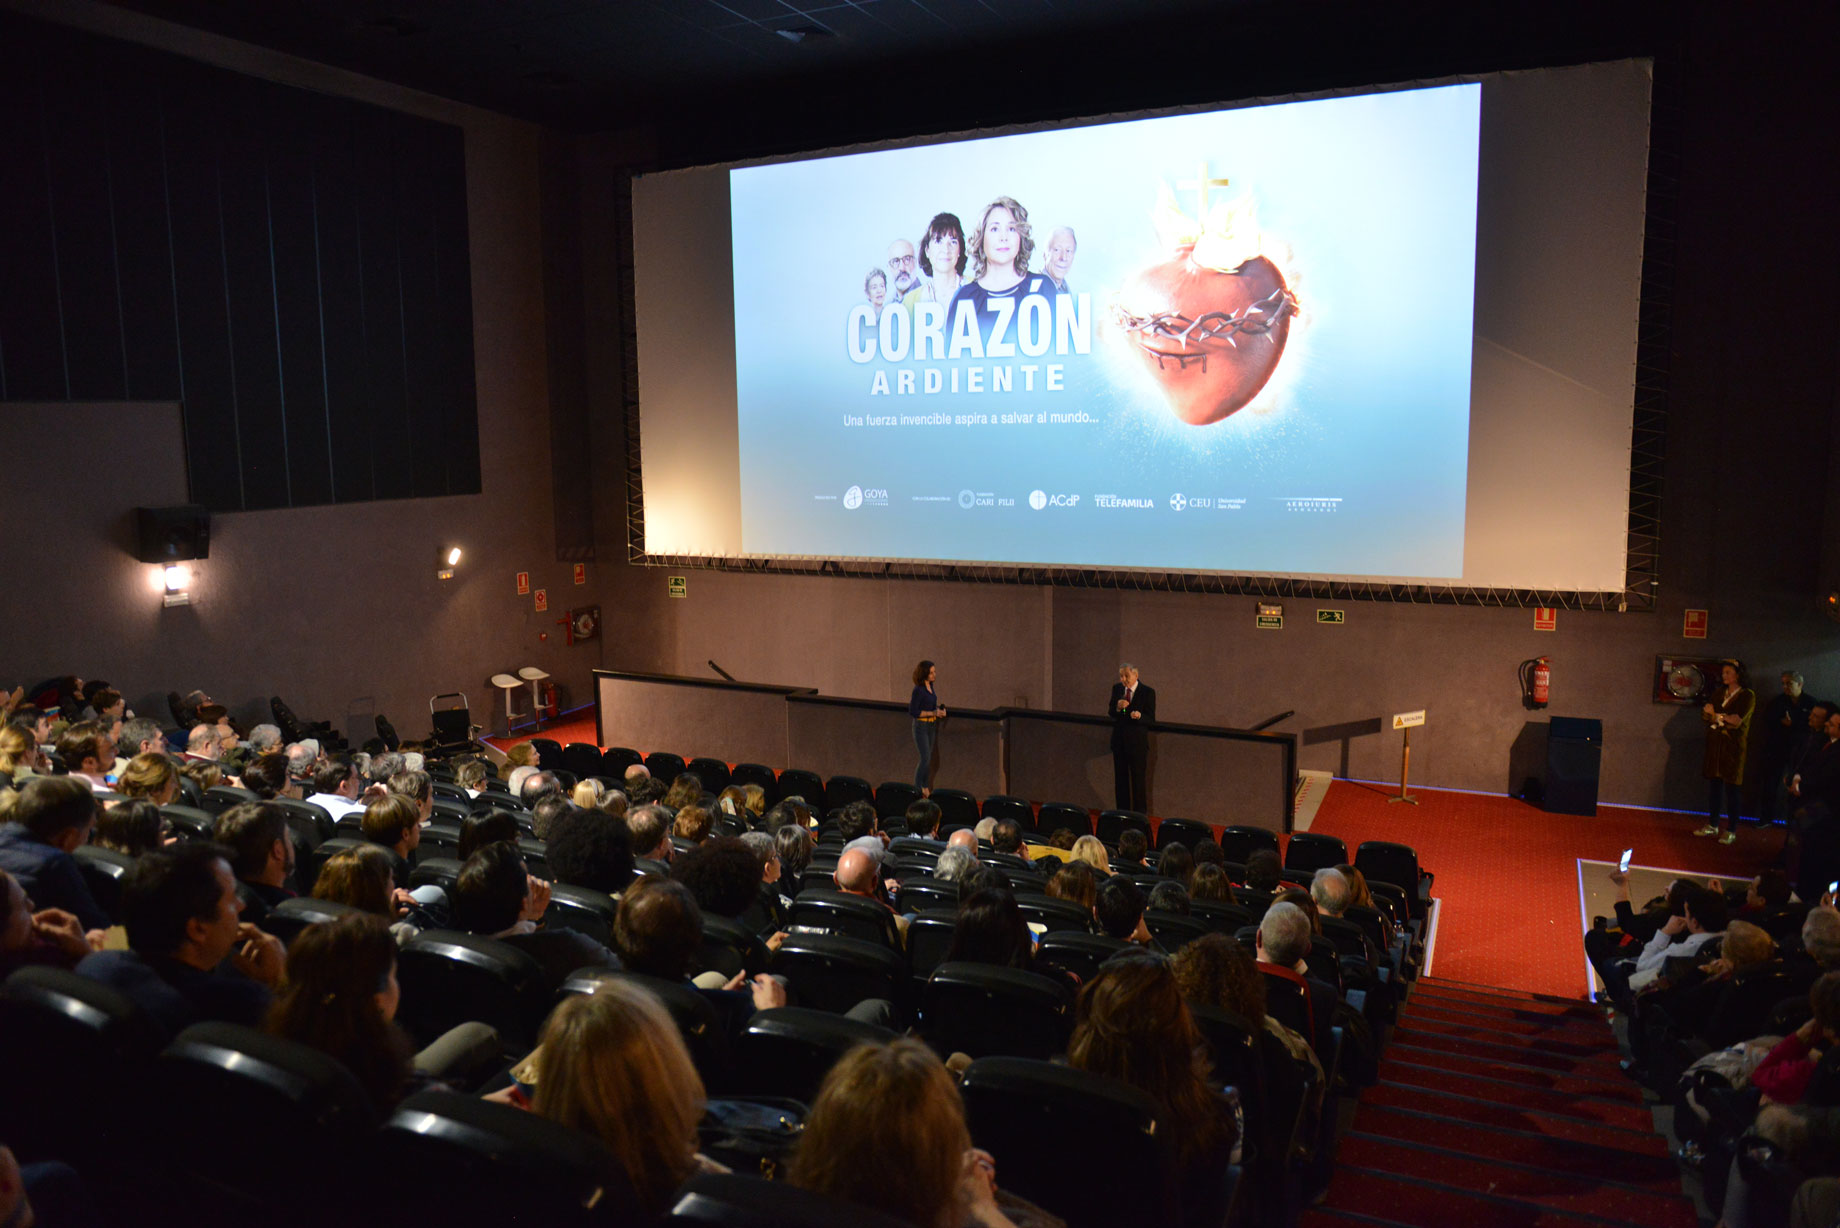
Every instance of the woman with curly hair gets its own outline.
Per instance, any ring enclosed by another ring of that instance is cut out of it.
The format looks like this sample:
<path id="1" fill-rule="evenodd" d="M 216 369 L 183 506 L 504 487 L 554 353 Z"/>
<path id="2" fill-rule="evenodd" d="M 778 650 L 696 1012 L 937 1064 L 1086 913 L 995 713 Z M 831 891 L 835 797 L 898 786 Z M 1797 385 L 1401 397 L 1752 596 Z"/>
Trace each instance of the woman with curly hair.
<path id="1" fill-rule="evenodd" d="M 135 755 L 117 777 L 116 790 L 125 797 L 133 799 L 147 799 L 159 807 L 172 803 L 179 791 L 179 768 L 171 757 L 154 751 Z"/>
<path id="2" fill-rule="evenodd" d="M 946 323 L 948 334 L 963 310 L 974 312 L 981 338 L 989 341 L 1000 311 L 995 304 L 1007 300 L 1011 309 L 1003 314 L 1008 321 L 1007 336 L 996 340 L 1014 342 L 1021 319 L 1022 300 L 1029 295 L 1041 295 L 1051 308 L 1051 284 L 1044 275 L 1027 271 L 1034 249 L 1027 209 L 1010 196 L 998 196 L 984 209 L 977 232 L 970 237 L 969 249 L 973 278 L 954 295 Z"/>
<path id="3" fill-rule="evenodd" d="M 1080 994 L 1075 1028 L 1066 1055 L 1072 1067 L 1122 1080 L 1154 1098 L 1159 1108 L 1159 1133 L 1166 1133 L 1176 1147 L 1179 1195 L 1185 1223 L 1218 1222 L 1222 1177 L 1236 1150 L 1238 1135 L 1233 1106 L 1213 1088 L 1211 1064 L 1168 960 L 1149 953 L 1126 952 L 1109 959 Z"/>

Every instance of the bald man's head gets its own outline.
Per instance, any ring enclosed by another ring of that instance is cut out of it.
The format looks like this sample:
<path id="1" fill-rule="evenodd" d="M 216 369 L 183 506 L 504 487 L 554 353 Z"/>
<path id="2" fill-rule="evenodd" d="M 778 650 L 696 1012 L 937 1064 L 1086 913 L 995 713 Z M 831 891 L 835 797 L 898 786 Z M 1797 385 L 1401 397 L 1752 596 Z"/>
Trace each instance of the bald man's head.
<path id="1" fill-rule="evenodd" d="M 961 848 L 968 852 L 975 858 L 978 851 L 978 841 L 974 830 L 970 828 L 962 828 L 953 832 L 947 842 L 948 848 Z"/>
<path id="2" fill-rule="evenodd" d="M 862 849 L 849 849 L 841 856 L 834 874 L 834 880 L 839 889 L 852 894 L 867 895 L 874 894 L 879 864 L 875 858 Z"/>

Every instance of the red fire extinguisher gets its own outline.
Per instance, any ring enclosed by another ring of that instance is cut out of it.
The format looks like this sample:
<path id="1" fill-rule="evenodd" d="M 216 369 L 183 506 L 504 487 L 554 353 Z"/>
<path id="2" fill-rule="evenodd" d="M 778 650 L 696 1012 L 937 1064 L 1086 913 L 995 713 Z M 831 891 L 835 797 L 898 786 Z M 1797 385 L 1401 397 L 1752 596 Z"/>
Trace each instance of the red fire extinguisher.
<path id="1" fill-rule="evenodd" d="M 1543 656 L 1523 661 L 1519 667 L 1519 675 L 1523 693 L 1523 705 L 1529 710 L 1545 708 L 1549 705 L 1551 673 L 1549 658 Z"/>
<path id="2" fill-rule="evenodd" d="M 538 719 L 552 721 L 558 718 L 559 701 L 557 689 L 554 683 L 545 681 L 540 687 L 540 702 L 538 710 Z"/>

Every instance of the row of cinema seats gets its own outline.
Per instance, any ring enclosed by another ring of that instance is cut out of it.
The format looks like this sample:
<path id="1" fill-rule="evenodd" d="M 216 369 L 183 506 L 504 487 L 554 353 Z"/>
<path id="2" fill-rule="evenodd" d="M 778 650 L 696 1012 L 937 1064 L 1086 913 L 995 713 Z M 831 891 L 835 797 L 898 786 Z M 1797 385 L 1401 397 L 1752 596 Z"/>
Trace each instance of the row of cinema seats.
<path id="1" fill-rule="evenodd" d="M 1085 1189 L 1068 1213 L 1065 1159 L 1092 1146 L 1086 1122 L 1117 1122 L 1118 1138 L 1103 1154 L 1121 1157 L 1143 1142 L 1156 1113 L 1129 1089 L 1046 1062 L 1063 1050 L 1071 1020 L 1071 1002 L 1033 973 L 943 961 L 956 917 L 946 884 L 932 884 L 926 850 L 902 856 L 902 910 L 916 913 L 906 946 L 890 941 L 880 907 L 829 890 L 828 873 L 812 875 L 795 901 L 795 921 L 826 932 L 796 934 L 774 953 L 731 921 L 705 916 L 704 967 L 772 971 L 787 978 L 798 1006 L 755 1016 L 734 1040 L 704 998 L 682 986 L 652 982 L 671 1010 L 713 1095 L 809 1098 L 840 1050 L 880 1031 L 841 1014 L 866 996 L 894 1002 L 898 1028 L 912 1027 L 942 1051 L 962 1050 L 976 1059 L 964 1090 L 976 1139 L 1004 1155 L 1004 1185 L 1083 1225 L 1140 1222 L 1156 1199 L 1156 1180 L 1129 1183 L 1130 1201 L 1118 1206 Z M 218 1090 L 181 1089 L 202 1123 L 229 1119 L 268 1122 L 254 1137 L 280 1144 L 295 1118 L 267 1104 L 278 1093 L 296 1100 L 313 1127 L 360 1120 L 369 1165 L 412 1141 L 441 1153 L 418 1161 L 430 1174 L 455 1170 L 446 1187 L 470 1223 L 492 1204 L 490 1191 L 472 1192 L 483 1172 L 516 1182 L 538 1172 L 551 1190 L 574 1191 L 546 1215 L 556 1222 L 605 1222 L 575 1203 L 618 1206 L 617 1182 L 593 1178 L 593 1148 L 519 1133 L 525 1123 L 465 1098 L 411 1102 L 381 1123 L 343 1115 L 337 1074 L 313 1075 L 316 1054 L 235 1030 L 134 1057 L 170 1073 L 141 1083 L 170 1090 L 169 1076 L 223 1084 Z M 421 1043 L 468 1019 L 492 1023 L 509 1059 L 529 1048 L 552 1001 L 530 959 L 490 939 L 439 930 L 423 932 L 399 953 L 404 1024 Z M 1313 1086 L 1264 1031 L 1221 1012 L 1195 1012 L 1222 1079 L 1239 1088 L 1248 1123 L 1248 1196 L 1262 1209 L 1245 1223 L 1281 1222 L 1296 1205 L 1301 1184 L 1284 1160 L 1298 1150 Z M 228 1223 L 281 1182 L 307 1185 L 297 1165 L 284 1174 L 233 1153 L 179 1157 L 136 1136 L 133 1097 L 109 1101 L 78 1095 L 72 1105 L 120 1102 L 126 1175 L 182 1195 L 206 1189 Z M 0 1035 L 25 1035 L 25 1011 L 38 1010 L 53 1030 L 76 1028 L 79 1049 L 100 1029 L 123 1045 L 132 1031 L 84 985 L 31 986 L 29 981 L 0 993 Z M 1075 906 L 1031 892 L 1026 863 L 983 849 L 980 856 L 1016 875 L 1025 914 L 1044 926 L 1043 959 L 1088 977 L 1122 942 L 1086 931 L 1087 916 Z M 836 1207 L 772 1207 L 775 1218 L 749 1219 L 767 1205 L 742 1194 L 695 1188 L 681 1205 L 685 1223 L 841 1223 Z M 1171 951 L 1207 931 L 1225 932 L 1247 942 L 1262 907 L 1245 897 L 1233 905 L 1197 903 L 1189 916 L 1149 916 L 1152 932 Z M 606 942 L 617 901 L 597 893 L 558 886 L 549 916 Z M 343 907 L 305 899 L 282 904 L 266 924 L 285 940 Z M 1340 842 L 1292 837 L 1287 878 L 1307 882 L 1310 859 L 1348 860 Z M 413 882 L 441 882 L 460 867 L 449 857 L 422 856 Z M 1308 1035 L 1309 1007 L 1274 994 L 1270 1010 Z M 1415 929 L 1405 889 L 1379 899 L 1402 929 Z M 175 814 L 182 835 L 208 839 L 209 822 Z M 562 993 L 591 992 L 600 972 L 577 975 Z M 829 822 L 819 830 L 820 856 L 842 844 Z M 542 844 L 527 840 L 523 852 L 540 874 Z M 317 1184 L 292 1205 L 303 1212 L 316 1208 Z M 246 798 L 231 790 L 207 801 L 219 809 Z M 406 1212 L 386 1190 L 371 1205 Z M 302 1153 L 282 1146 L 282 1154 L 340 1155 L 337 1146 Z M 1362 848 L 1370 866 L 1391 850 Z M 1421 883 L 1413 857 L 1406 882 Z M 1155 875 L 1151 867 L 1132 867 L 1132 877 Z M 537 1211 L 534 1201 L 507 1210 Z"/>
<path id="2" fill-rule="evenodd" d="M 425 1091 L 380 1115 L 345 1068 L 311 1048 L 223 1022 L 194 1025 L 162 1047 L 115 991 L 53 968 L 16 972 L 0 989 L 0 1073 L 9 1095 L 0 1105 L 0 1136 L 13 1139 L 22 1159 L 81 1156 L 83 1176 L 105 1208 L 182 1210 L 197 1225 L 444 1222 L 572 1225 L 636 1223 L 623 1174 L 597 1140 L 517 1109 L 449 1091 Z M 1126 1085 L 1043 1060 L 1000 1055 L 979 1059 L 965 1071 L 961 1088 L 974 1141 L 1004 1155 L 1004 1188 L 1059 1211 L 1076 1228 L 1172 1222 L 1175 1204 L 1174 1142 L 1157 1131 L 1155 1102 Z M 729 1083 L 711 1093 L 808 1103 L 836 1057 L 860 1042 L 890 1039 L 892 1031 L 820 1011 L 790 1007 L 756 1013 L 738 1036 Z M 684 1188 L 667 1223 L 802 1228 L 891 1224 L 867 1212 L 752 1178 L 695 1178 Z M 1263 1093 L 1248 1027 L 1227 1018 L 1207 1022 L 1223 1075 Z M 1099 1155 L 1126 1180 L 1070 1184 L 1063 1169 L 1068 1156 Z M 698 995 L 686 988 L 642 978 L 676 1011 Z M 604 977 L 630 974 L 601 972 L 573 977 L 561 994 L 592 993 Z M 1230 1206 L 1240 1171 L 1222 1173 L 1220 1205 Z"/>

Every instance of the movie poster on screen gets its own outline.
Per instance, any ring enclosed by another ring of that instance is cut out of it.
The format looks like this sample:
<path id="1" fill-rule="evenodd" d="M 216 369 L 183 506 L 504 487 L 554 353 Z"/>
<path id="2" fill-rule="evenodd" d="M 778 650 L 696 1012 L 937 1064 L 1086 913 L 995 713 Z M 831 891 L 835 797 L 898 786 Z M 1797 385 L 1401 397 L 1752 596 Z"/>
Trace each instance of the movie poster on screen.
<path id="1" fill-rule="evenodd" d="M 1465 84 L 1168 117 L 748 167 L 730 171 L 744 552 L 992 561 L 1118 562 L 1152 568 L 1458 577 L 1462 572 L 1475 270 L 1479 85 Z"/>

